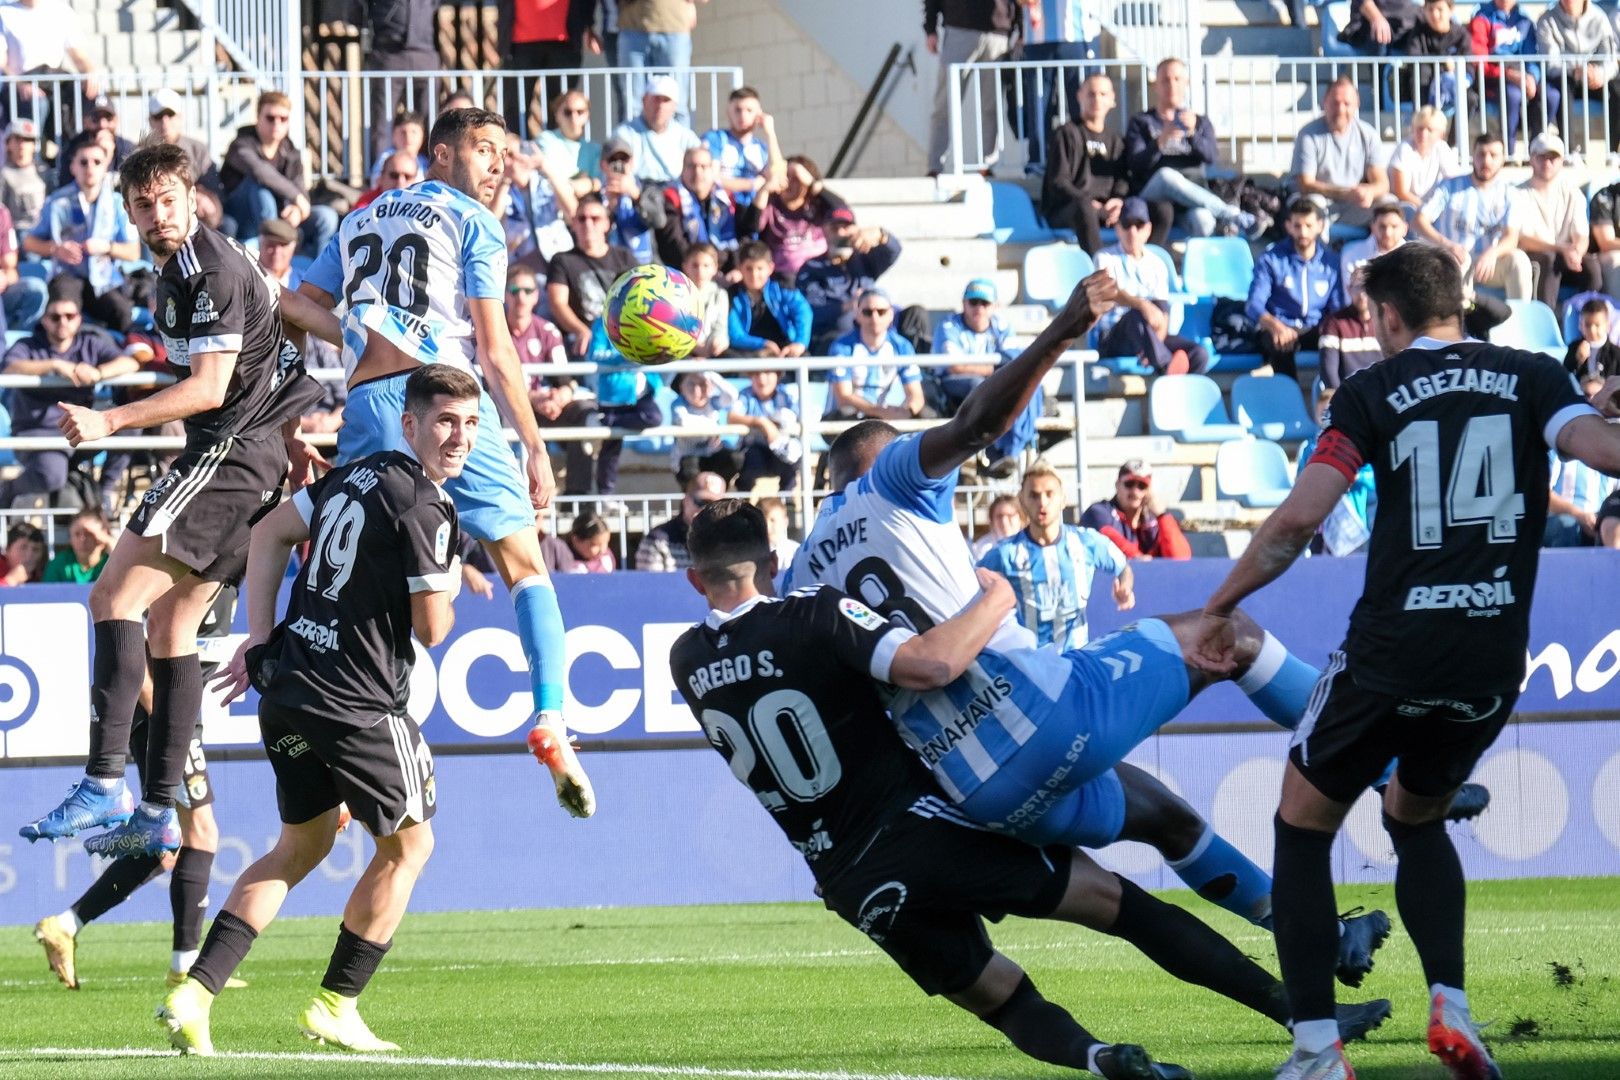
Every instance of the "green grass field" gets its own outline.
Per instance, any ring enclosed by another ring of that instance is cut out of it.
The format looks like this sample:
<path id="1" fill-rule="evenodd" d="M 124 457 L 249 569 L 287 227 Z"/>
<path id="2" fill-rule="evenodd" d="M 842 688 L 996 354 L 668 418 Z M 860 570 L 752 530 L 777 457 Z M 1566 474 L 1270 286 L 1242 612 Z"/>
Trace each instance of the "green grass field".
<path id="1" fill-rule="evenodd" d="M 562 1077 L 695 1076 L 761 1080 L 820 1077 L 1039 1078 L 1064 1074 L 1018 1055 L 996 1032 L 942 1001 L 928 1000 L 856 932 L 814 904 L 550 911 L 411 916 L 365 1000 L 365 1013 L 377 1034 L 403 1044 L 404 1061 L 356 1057 L 314 1048 L 299 1037 L 293 1019 L 320 979 L 338 924 L 332 918 L 287 920 L 264 936 L 240 972 L 252 985 L 215 1002 L 213 1032 L 220 1058 L 179 1061 L 158 1054 L 164 1043 L 150 1012 L 160 997 L 169 944 L 167 925 L 90 926 L 79 941 L 80 992 L 68 992 L 53 980 L 27 927 L 0 929 L 0 1078 L 481 1076 L 516 1070 Z M 1470 995 L 1509 1080 L 1607 1080 L 1620 1077 L 1620 878 L 1478 883 L 1471 890 Z M 1283 1031 L 1221 998 L 1174 982 L 1124 944 L 1071 926 L 1011 920 L 994 932 L 999 945 L 1028 969 L 1039 987 L 1102 1037 L 1141 1042 L 1162 1059 L 1184 1063 L 1203 1080 L 1269 1078 L 1287 1050 Z M 1425 998 L 1414 952 L 1398 926 L 1363 991 L 1395 1000 L 1395 1018 L 1352 1054 L 1362 1080 L 1437 1080 L 1444 1075 L 1421 1048 Z M 1270 937 L 1184 894 L 1170 899 L 1190 904 L 1264 964 L 1276 967 Z M 1341 902 L 1394 909 L 1391 887 L 1343 889 Z"/>

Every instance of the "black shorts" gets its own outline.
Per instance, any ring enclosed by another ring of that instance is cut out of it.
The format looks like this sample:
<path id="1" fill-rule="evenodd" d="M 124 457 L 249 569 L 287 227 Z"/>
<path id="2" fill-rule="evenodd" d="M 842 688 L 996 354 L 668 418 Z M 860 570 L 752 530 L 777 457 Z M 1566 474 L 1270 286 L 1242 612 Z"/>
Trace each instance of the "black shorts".
<path id="1" fill-rule="evenodd" d="M 1438 798 L 1457 790 L 1498 736 L 1516 704 L 1518 693 L 1477 698 L 1405 697 L 1371 691 L 1357 684 L 1341 653 L 1335 653 L 1315 690 L 1293 738 L 1289 758 L 1314 787 L 1332 800 L 1350 804 L 1381 775 L 1392 759 L 1399 759 L 1397 774 L 1402 786 L 1415 795 Z"/>
<path id="2" fill-rule="evenodd" d="M 186 449 L 146 493 L 127 527 L 138 536 L 161 536 L 163 553 L 188 567 L 202 579 L 238 585 L 245 571 L 249 533 L 253 524 L 277 505 L 288 468 L 287 452 L 279 434 L 268 438 L 230 438 L 203 450 Z"/>
<path id="3" fill-rule="evenodd" d="M 913 809 L 886 826 L 854 865 L 823 884 L 824 904 L 873 940 L 929 995 L 964 992 L 980 977 L 994 952 L 982 920 L 998 921 L 1008 914 L 1034 918 L 1048 917 L 1058 906 L 1069 884 L 1071 849 L 1061 847 L 1040 848 L 941 816 L 924 817 Z M 925 812 L 953 814 L 942 801 L 927 800 Z"/>
<path id="4" fill-rule="evenodd" d="M 215 798 L 202 741 L 202 727 L 200 723 L 195 728 L 183 765 L 182 782 L 177 794 L 178 806 L 189 809 L 196 809 L 213 804 Z M 136 764 L 143 796 L 147 789 L 146 754 L 150 724 L 144 713 L 138 712 L 130 736 L 130 755 Z"/>
<path id="5" fill-rule="evenodd" d="M 354 820 L 378 836 L 391 835 L 407 825 L 428 821 L 436 810 L 436 788 L 432 756 L 416 722 L 404 715 L 385 715 L 366 723 L 343 723 L 279 706 L 261 697 L 259 716 L 262 737 L 277 780 L 278 806 L 282 822 L 296 825 L 312 820 L 341 803 L 346 803 Z"/>

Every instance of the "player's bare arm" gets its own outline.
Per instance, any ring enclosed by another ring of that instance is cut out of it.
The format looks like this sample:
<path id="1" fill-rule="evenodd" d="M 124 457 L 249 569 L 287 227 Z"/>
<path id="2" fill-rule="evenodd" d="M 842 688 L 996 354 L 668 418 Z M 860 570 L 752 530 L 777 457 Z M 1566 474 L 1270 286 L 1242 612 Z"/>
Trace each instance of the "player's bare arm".
<path id="1" fill-rule="evenodd" d="M 243 587 L 248 599 L 248 634 L 228 664 L 221 669 L 213 684 L 227 703 L 240 696 L 249 684 L 246 655 L 249 648 L 266 643 L 275 625 L 280 584 L 284 576 L 293 547 L 309 538 L 310 529 L 297 504 L 288 500 L 282 503 L 253 527 L 249 544 L 248 561 Z"/>
<path id="2" fill-rule="evenodd" d="M 301 283 L 295 291 L 300 295 L 307 298 L 330 311 L 336 307 L 336 297 L 315 285 L 306 281 Z"/>
<path id="3" fill-rule="evenodd" d="M 1016 597 L 1007 579 L 981 567 L 976 573 L 982 590 L 978 597 L 956 616 L 907 641 L 897 650 L 891 668 L 891 677 L 895 685 L 914 690 L 931 690 L 945 686 L 959 677 L 970 667 L 1016 604 Z"/>
<path id="4" fill-rule="evenodd" d="M 58 425 L 73 447 L 113 435 L 122 430 L 155 427 L 174 420 L 182 420 L 218 407 L 224 402 L 238 356 L 237 352 L 209 352 L 193 355 L 191 375 L 147 397 L 102 411 L 66 403 L 58 403 L 65 413 Z"/>
<path id="5" fill-rule="evenodd" d="M 302 292 L 281 288 L 280 307 L 284 324 L 304 330 L 335 346 L 341 346 L 341 325 L 331 310 L 334 305 L 323 303 Z M 312 291 L 327 295 L 322 291 L 312 287 Z"/>
<path id="6" fill-rule="evenodd" d="M 1114 304 L 1118 289 L 1107 272 L 1098 271 L 1079 283 L 1060 312 L 1017 358 L 1001 366 L 967 397 L 952 420 L 923 434 L 919 447 L 920 464 L 926 475 L 937 478 L 945 476 L 1001 437 L 1029 402 L 1040 382 L 1061 356 L 1078 342 Z"/>
<path id="7" fill-rule="evenodd" d="M 1588 415 L 1576 418 L 1563 426 L 1556 439 L 1557 449 L 1563 456 L 1580 460 L 1591 467 L 1610 476 L 1620 476 L 1620 428 L 1599 417 Z M 1607 417 L 1620 417 L 1620 377 L 1611 376 L 1592 398 L 1593 404 Z"/>
<path id="8" fill-rule="evenodd" d="M 444 591 L 428 591 L 413 593 L 410 600 L 413 634 L 424 646 L 430 648 L 442 643 L 447 637 L 454 624 L 453 600 L 459 593 L 462 580 L 459 570 L 448 576 L 453 583 L 451 590 Z"/>
<path id="9" fill-rule="evenodd" d="M 500 300 L 469 297 L 468 305 L 475 336 L 479 368 L 504 421 L 517 432 L 525 453 L 525 464 L 531 501 L 537 510 L 547 507 L 555 491 L 555 483 L 546 449 L 527 394 L 527 387 Z"/>

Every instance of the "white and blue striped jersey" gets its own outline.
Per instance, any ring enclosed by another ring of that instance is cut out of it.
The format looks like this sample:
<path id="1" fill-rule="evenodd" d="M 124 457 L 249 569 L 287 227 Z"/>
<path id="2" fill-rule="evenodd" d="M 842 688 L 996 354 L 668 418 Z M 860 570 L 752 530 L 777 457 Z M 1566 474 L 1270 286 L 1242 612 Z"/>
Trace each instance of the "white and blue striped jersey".
<path id="1" fill-rule="evenodd" d="M 1038 544 L 1025 529 L 993 546 L 979 564 L 1008 578 L 1019 601 L 1015 610 L 1019 623 L 1033 632 L 1042 646 L 1055 644 L 1065 650 L 1081 648 L 1088 643 L 1087 605 L 1096 571 L 1101 570 L 1116 578 L 1126 569 L 1126 560 L 1119 548 L 1095 529 L 1064 524 L 1055 543 L 1048 545 Z"/>
<path id="2" fill-rule="evenodd" d="M 979 595 L 972 551 L 955 521 L 952 502 L 957 473 L 933 480 L 922 471 L 919 454 L 920 433 L 899 438 L 881 451 L 869 473 L 823 502 L 817 519 L 795 557 L 787 579 L 790 588 L 823 582 L 850 594 L 891 620 L 921 632 L 959 613 Z M 957 802 L 974 793 L 1028 740 L 1069 681 L 1071 666 L 1057 648 L 1037 648 L 1034 636 L 1010 615 L 966 674 L 944 689 L 921 693 L 890 687 L 886 701 L 905 741 L 923 758 L 947 793 Z"/>
<path id="3" fill-rule="evenodd" d="M 476 352 L 469 299 L 504 300 L 507 254 L 502 225 L 489 210 L 472 197 L 435 179 L 384 193 L 368 206 L 350 213 L 303 279 L 338 299 L 343 328 L 345 373 L 352 374 L 363 352 L 368 332 L 380 333 L 403 352 L 423 363 L 440 362 L 471 370 Z"/>

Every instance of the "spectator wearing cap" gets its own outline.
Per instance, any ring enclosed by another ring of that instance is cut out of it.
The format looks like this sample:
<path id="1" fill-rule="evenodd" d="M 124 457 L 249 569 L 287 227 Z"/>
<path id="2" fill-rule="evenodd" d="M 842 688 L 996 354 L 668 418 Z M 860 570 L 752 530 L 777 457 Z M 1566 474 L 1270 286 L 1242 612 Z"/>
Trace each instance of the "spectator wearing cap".
<path id="1" fill-rule="evenodd" d="M 225 191 L 225 210 L 237 223 L 237 238 L 244 241 L 256 235 L 260 223 L 267 218 L 280 217 L 300 229 L 303 254 L 314 258 L 338 228 L 338 216 L 330 206 L 311 206 L 301 151 L 288 137 L 292 105 L 290 97 L 278 91 L 266 91 L 257 98 L 255 123 L 241 128 L 227 150 L 221 176 Z"/>
<path id="2" fill-rule="evenodd" d="M 117 111 L 110 98 L 103 95 L 92 100 L 87 108 L 82 129 L 66 141 L 58 157 L 62 167 L 58 179 L 58 186 L 73 182 L 67 170 L 75 150 L 86 143 L 105 140 L 104 131 L 112 141 L 110 171 L 116 174 L 136 145 L 117 133 L 118 121 Z"/>
<path id="3" fill-rule="evenodd" d="M 1096 72 L 1084 79 L 1077 90 L 1078 114 L 1055 130 L 1051 136 L 1041 193 L 1042 212 L 1052 227 L 1073 229 L 1083 250 L 1093 254 L 1101 248 L 1101 228 L 1114 226 L 1128 188 L 1121 135 L 1110 127 L 1109 118 L 1115 107 L 1115 90 L 1108 75 Z"/>
<path id="4" fill-rule="evenodd" d="M 1536 136 L 1530 147 L 1532 175 L 1519 186 L 1520 225 L 1519 248 L 1527 256 L 1536 274 L 1536 296 L 1556 313 L 1560 288 L 1570 286 L 1577 292 L 1599 291 L 1603 285 L 1602 270 L 1596 255 L 1590 253 L 1590 227 L 1587 202 L 1581 190 L 1564 172 L 1564 142 L 1555 131 L 1547 130 Z"/>
<path id="5" fill-rule="evenodd" d="M 744 85 L 731 92 L 727 107 L 728 127 L 710 130 L 702 137 L 719 166 L 720 182 L 732 195 L 737 207 L 749 205 L 757 192 L 773 179 L 781 176 L 786 164 L 778 142 L 773 116 L 763 109 L 758 90 Z"/>
<path id="6" fill-rule="evenodd" d="M 1521 218 L 1520 194 L 1501 174 L 1505 153 L 1501 135 L 1487 130 L 1474 140 L 1471 173 L 1443 181 L 1434 188 L 1413 223 L 1420 237 L 1449 251 L 1462 268 L 1465 283 L 1501 288 L 1509 299 L 1529 299 L 1532 294 L 1532 267 L 1528 256 L 1518 248 Z"/>
<path id="7" fill-rule="evenodd" d="M 1327 224 L 1323 203 L 1313 196 L 1295 196 L 1287 206 L 1286 238 L 1269 246 L 1258 260 L 1245 309 L 1246 316 L 1255 324 L 1258 348 L 1275 374 L 1297 378 L 1297 352 L 1317 349 L 1321 321 L 1327 313 L 1344 306 L 1338 257 L 1321 241 Z"/>
<path id="8" fill-rule="evenodd" d="M 300 279 L 292 264 L 299 239 L 298 231 L 281 218 L 270 218 L 260 224 L 258 236 L 258 264 L 287 290 L 296 290 Z"/>
<path id="9" fill-rule="evenodd" d="M 679 178 L 673 183 L 644 186 L 638 207 L 640 216 L 652 229 L 659 259 L 668 267 L 681 267 L 689 247 L 705 241 L 721 253 L 722 269 L 729 269 L 740 239 L 736 219 L 737 210 L 730 193 L 719 182 L 717 162 L 707 145 L 698 144 L 684 151 Z"/>
<path id="10" fill-rule="evenodd" d="M 659 74 L 649 78 L 643 95 L 641 115 L 619 126 L 613 135 L 629 143 L 634 150 L 641 184 L 667 184 L 678 178 L 686 151 L 700 145 L 696 134 L 676 116 L 679 98 L 679 85 L 671 75 Z"/>
<path id="11" fill-rule="evenodd" d="M 843 200 L 825 189 L 820 169 L 813 160 L 801 154 L 787 158 L 783 187 L 779 192 L 770 184 L 759 192 L 753 202 L 739 213 L 738 228 L 742 235 L 756 235 L 770 247 L 777 267 L 786 276 L 793 279 L 806 262 L 828 252 L 832 235 L 839 225 L 854 223 L 854 214 Z"/>
<path id="12" fill-rule="evenodd" d="M 642 187 L 636 176 L 635 151 L 633 144 L 615 136 L 602 147 L 600 196 L 610 215 L 609 243 L 629 250 L 635 255 L 637 263 L 650 263 L 656 260 L 655 240 L 652 231 L 640 214 L 639 207 Z"/>
<path id="13" fill-rule="evenodd" d="M 1449 121 L 1445 112 L 1435 105 L 1425 105 L 1414 112 L 1406 138 L 1397 147 L 1388 166 L 1390 193 L 1402 203 L 1413 208 L 1421 207 L 1427 196 L 1440 181 L 1465 171 L 1459 163 L 1456 151 L 1446 139 Z"/>
<path id="14" fill-rule="evenodd" d="M 709 0 L 618 0 L 618 35 L 616 57 L 618 67 L 642 70 L 655 69 L 683 70 L 690 67 L 692 54 L 691 33 L 697 22 L 696 3 L 707 3 Z"/>
<path id="15" fill-rule="evenodd" d="M 711 472 L 699 472 L 686 488 L 680 513 L 648 531 L 638 545 L 635 557 L 635 570 L 670 573 L 690 567 L 690 557 L 686 544 L 690 523 L 704 507 L 726 496 L 727 484 L 721 477 Z"/>
<path id="16" fill-rule="evenodd" d="M 1154 107 L 1130 118 L 1124 135 L 1123 154 L 1132 192 L 1146 202 L 1154 214 L 1151 242 L 1163 246 L 1168 240 L 1170 219 L 1175 218 L 1190 236 L 1213 235 L 1219 228 L 1231 233 L 1244 232 L 1257 239 L 1270 225 L 1269 217 L 1263 221 L 1218 197 L 1205 186 L 1205 170 L 1219 158 L 1216 137 L 1210 118 L 1191 111 L 1188 69 L 1183 60 L 1172 57 L 1159 62 L 1153 86 Z"/>
<path id="17" fill-rule="evenodd" d="M 831 344 L 829 356 L 850 358 L 850 364 L 832 369 L 828 375 L 828 415 L 842 419 L 907 419 L 935 415 L 926 403 L 920 370 L 913 364 L 878 366 L 867 361 L 916 355 L 912 344 L 893 330 L 895 310 L 889 295 L 875 286 L 862 292 L 857 299 L 857 328 Z"/>
<path id="18" fill-rule="evenodd" d="M 10 122 L 6 129 L 5 159 L 0 168 L 0 201 L 11 213 L 14 226 L 21 233 L 31 229 L 37 221 L 49 192 L 48 184 L 36 156 L 38 144 L 38 125 L 32 120 L 18 119 Z"/>
<path id="19" fill-rule="evenodd" d="M 0 113 L 9 119 L 30 119 L 48 131 L 52 99 L 63 95 L 44 84 L 16 80 L 27 75 L 68 73 L 69 66 L 85 76 L 79 84 L 86 109 L 102 93 L 96 70 L 84 46 L 79 20 L 73 8 L 64 0 L 13 0 L 0 6 L 0 56 L 9 85 L 0 97 Z M 65 117 L 55 126 L 58 132 L 66 129 L 70 120 Z M 16 115 L 9 113 L 15 100 Z"/>
<path id="20" fill-rule="evenodd" d="M 124 202 L 108 178 L 109 155 L 100 142 L 85 142 L 75 152 L 69 166 L 74 182 L 52 193 L 34 227 L 23 239 L 26 251 L 54 262 L 56 272 L 82 280 L 85 293 L 80 302 L 82 313 L 119 332 L 128 331 L 133 303 L 119 261 L 140 258 L 140 240 L 126 213 Z"/>
<path id="21" fill-rule="evenodd" d="M 581 89 L 571 89 L 552 100 L 551 110 L 552 126 L 538 135 L 536 143 L 540 151 L 572 185 L 576 196 L 601 189 L 600 172 L 602 145 L 585 138 L 591 102 Z"/>
<path id="22" fill-rule="evenodd" d="M 223 211 L 223 189 L 220 176 L 206 143 L 184 133 L 184 102 L 180 94 L 173 89 L 163 88 L 148 97 L 149 132 L 145 141 L 149 145 L 163 144 L 176 145 L 184 150 L 190 162 L 197 199 L 198 216 L 205 224 L 217 229 L 224 228 Z M 234 234 L 236 224 L 231 221 L 227 231 Z"/>
<path id="23" fill-rule="evenodd" d="M 295 291 L 302 277 L 294 266 L 294 256 L 299 240 L 298 231 L 281 218 L 270 218 L 261 223 L 259 230 L 257 260 L 262 270 L 288 290 Z M 308 433 L 335 432 L 341 425 L 346 396 L 346 383 L 340 379 L 320 381 L 323 396 L 302 415 L 300 430 Z M 343 369 L 342 361 L 336 347 L 309 334 L 301 347 L 308 369 Z"/>
<path id="24" fill-rule="evenodd" d="M 394 152 L 383 160 L 382 169 L 374 186 L 362 194 L 355 202 L 354 209 L 367 207 L 386 191 L 407 188 L 422 178 L 422 172 L 417 156 L 406 152 Z M 503 172 L 503 180 L 508 175 Z"/>
<path id="25" fill-rule="evenodd" d="M 1134 458 L 1126 461 L 1119 469 L 1113 498 L 1092 504 L 1082 515 L 1081 525 L 1095 529 L 1114 543 L 1128 558 L 1143 560 L 1158 558 L 1179 560 L 1191 558 L 1191 548 L 1175 517 L 1164 509 L 1160 499 L 1152 486 L 1152 468 L 1144 459 Z"/>
<path id="26" fill-rule="evenodd" d="M 1359 94 L 1354 79 L 1343 75 L 1329 86 L 1322 100 L 1322 115 L 1303 126 L 1297 136 L 1290 172 L 1295 190 L 1302 194 L 1317 195 L 1326 200 L 1330 215 L 1344 225 L 1360 228 L 1370 223 L 1372 202 L 1388 192 L 1387 156 L 1377 131 L 1360 117 Z"/>
<path id="27" fill-rule="evenodd" d="M 1021 6 L 1028 6 L 1030 0 L 924 0 L 924 27 L 928 52 L 938 57 L 938 73 L 930 130 L 928 166 L 931 176 L 950 170 L 949 151 L 951 97 L 960 94 L 964 136 L 973 126 L 971 111 L 978 110 L 975 151 L 987 170 L 1000 158 L 1001 138 L 997 115 L 999 93 L 992 92 L 974 94 L 968 86 L 952 86 L 951 65 L 1007 60 L 1015 33 L 1021 33 Z"/>
<path id="28" fill-rule="evenodd" d="M 854 329 L 856 298 L 861 291 L 874 285 L 896 262 L 902 250 L 901 241 L 879 226 L 861 227 L 854 222 L 839 219 L 828 227 L 830 247 L 827 252 L 805 262 L 798 271 L 794 286 L 804 294 L 812 309 L 812 355 L 825 355 L 832 341 Z"/>
<path id="29" fill-rule="evenodd" d="M 738 356 L 796 357 L 806 354 L 811 340 L 812 312 L 804 295 L 775 277 L 776 266 L 769 247 L 758 241 L 749 241 L 739 246 L 736 255 L 739 278 L 731 288 L 731 304 L 728 322 L 729 355 Z"/>
<path id="30" fill-rule="evenodd" d="M 943 415 L 952 416 L 967 396 L 993 372 L 1007 350 L 1011 331 L 997 313 L 997 292 L 994 282 L 984 277 L 968 281 L 964 290 L 961 309 L 944 317 L 934 330 L 931 350 L 934 354 L 979 358 L 972 362 L 959 363 L 946 368 L 930 369 L 930 377 L 937 383 L 939 410 Z"/>
<path id="31" fill-rule="evenodd" d="M 1340 279 L 1347 292 L 1355 272 L 1365 263 L 1373 258 L 1393 250 L 1407 241 L 1409 228 L 1404 204 L 1393 195 L 1386 195 L 1377 200 L 1372 208 L 1373 218 L 1368 236 L 1345 244 L 1340 253 Z"/>
<path id="32" fill-rule="evenodd" d="M 1146 249 L 1150 220 L 1148 203 L 1134 196 L 1126 200 L 1120 214 L 1116 243 L 1097 253 L 1097 268 L 1107 272 L 1120 290 L 1115 306 L 1100 318 L 1097 325 L 1097 348 L 1102 357 L 1133 356 L 1151 365 L 1158 373 L 1179 374 L 1204 371 L 1208 365 L 1208 352 L 1195 340 L 1170 333 L 1170 278 L 1167 264 Z"/>

